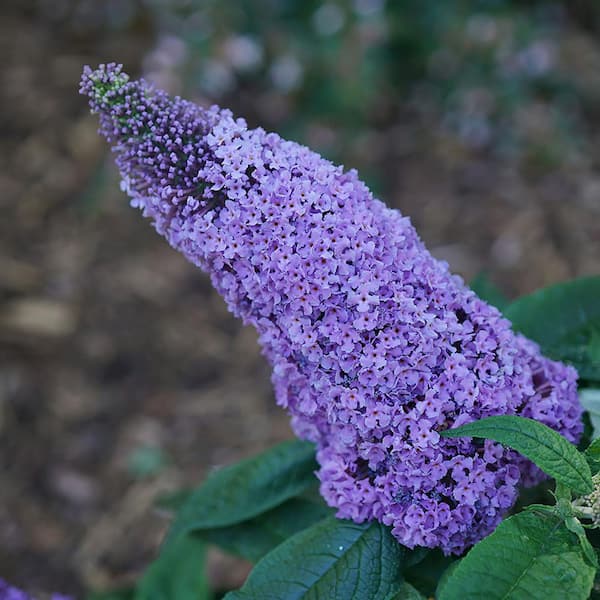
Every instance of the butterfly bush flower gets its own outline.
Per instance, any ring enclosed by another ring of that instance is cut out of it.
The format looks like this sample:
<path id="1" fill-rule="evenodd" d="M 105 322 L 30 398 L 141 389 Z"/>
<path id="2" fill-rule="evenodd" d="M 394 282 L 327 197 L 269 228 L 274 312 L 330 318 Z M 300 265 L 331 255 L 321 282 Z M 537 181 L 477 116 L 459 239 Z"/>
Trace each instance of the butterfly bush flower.
<path id="1" fill-rule="evenodd" d="M 171 245 L 208 274 L 233 313 L 258 329 L 263 352 L 271 364 L 277 403 L 289 410 L 296 435 L 316 443 L 321 494 L 340 516 L 359 522 L 375 519 L 391 527 L 395 537 L 406 546 L 440 547 L 445 553 L 459 553 L 492 531 L 516 500 L 518 484 L 533 485 L 544 477 L 538 469 L 513 451 L 491 441 L 441 438 L 439 431 L 491 415 L 512 414 L 535 418 L 576 443 L 582 430 L 574 369 L 542 357 L 536 344 L 515 333 L 496 308 L 480 300 L 444 262 L 432 258 L 408 219 L 375 199 L 353 170 L 344 171 L 305 147 L 259 129 L 248 129 L 246 122 L 217 107 L 206 109 L 128 78 L 116 64 L 84 71 L 81 89 L 100 118 L 101 132 L 113 146 L 125 191 Z"/>

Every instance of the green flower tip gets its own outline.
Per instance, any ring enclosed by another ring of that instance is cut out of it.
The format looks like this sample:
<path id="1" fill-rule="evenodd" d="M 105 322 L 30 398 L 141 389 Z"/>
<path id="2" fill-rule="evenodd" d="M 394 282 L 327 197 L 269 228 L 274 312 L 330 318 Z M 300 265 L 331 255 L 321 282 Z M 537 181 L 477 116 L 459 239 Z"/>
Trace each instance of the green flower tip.
<path id="1" fill-rule="evenodd" d="M 85 66 L 82 75 L 80 87 L 80 93 L 88 97 L 93 111 L 96 112 L 119 103 L 122 96 L 122 91 L 130 79 L 129 75 L 122 70 L 124 66 L 116 63 L 100 64 L 97 69 L 93 70 L 90 66 Z"/>

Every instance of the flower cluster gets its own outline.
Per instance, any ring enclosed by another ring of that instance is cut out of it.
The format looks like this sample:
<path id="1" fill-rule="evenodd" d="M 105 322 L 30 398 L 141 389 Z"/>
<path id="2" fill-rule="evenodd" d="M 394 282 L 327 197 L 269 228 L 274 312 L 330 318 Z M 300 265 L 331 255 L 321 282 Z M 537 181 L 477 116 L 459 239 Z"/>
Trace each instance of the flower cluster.
<path id="1" fill-rule="evenodd" d="M 512 331 L 497 309 L 482 301 L 425 248 L 408 219 L 375 199 L 353 170 L 345 172 L 306 148 L 260 129 L 251 129 L 227 110 L 202 108 L 179 98 L 172 99 L 143 81 L 131 82 L 115 64 L 84 71 L 82 90 L 101 119 L 101 131 L 113 144 L 126 192 L 172 246 L 208 273 L 232 312 L 257 328 L 264 353 L 272 365 L 277 402 L 289 410 L 297 436 L 316 442 L 322 496 L 341 516 L 358 522 L 376 519 L 390 526 L 397 539 L 406 546 L 440 547 L 445 553 L 459 553 L 492 531 L 516 499 L 517 485 L 537 483 L 543 474 L 514 452 L 490 441 L 441 438 L 438 431 L 490 415 L 517 414 L 541 421 L 575 442 L 581 434 L 581 409 L 576 396 L 576 372 L 571 368 L 543 357 L 535 344 Z"/>

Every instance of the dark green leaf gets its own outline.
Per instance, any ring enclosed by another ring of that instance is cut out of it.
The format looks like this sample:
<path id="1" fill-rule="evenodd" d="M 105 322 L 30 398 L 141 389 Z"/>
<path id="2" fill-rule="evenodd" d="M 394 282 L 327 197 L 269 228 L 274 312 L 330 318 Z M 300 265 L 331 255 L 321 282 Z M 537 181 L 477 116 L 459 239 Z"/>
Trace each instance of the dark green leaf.
<path id="1" fill-rule="evenodd" d="M 386 600 L 426 600 L 424 596 L 414 587 L 406 581 L 401 583 L 397 591 L 392 593 L 386 597 Z"/>
<path id="2" fill-rule="evenodd" d="M 584 453 L 590 467 L 592 474 L 594 475 L 600 472 L 600 438 L 596 438 L 585 451 Z"/>
<path id="3" fill-rule="evenodd" d="M 570 362 L 577 368 L 582 378 L 593 381 L 600 381 L 600 275 L 576 280 L 551 286 L 537 291 L 530 295 L 519 298 L 504 310 L 505 316 L 512 321 L 514 328 L 539 343 L 545 353 L 554 358 Z"/>
<path id="4" fill-rule="evenodd" d="M 580 402 L 584 409 L 588 412 L 593 430 L 592 434 L 593 438 L 600 436 L 600 389 L 587 389 L 580 390 L 579 395 Z"/>
<path id="5" fill-rule="evenodd" d="M 585 454 L 590 458 L 594 460 L 600 461 L 600 438 L 598 438 L 593 441 L 585 451 Z"/>
<path id="6" fill-rule="evenodd" d="M 585 560 L 576 535 L 570 532 L 562 521 L 554 517 L 525 512 L 507 519 L 499 525 L 495 532 L 474 546 L 441 586 L 437 598 L 441 600 L 467 599 L 471 600 L 587 600 L 592 586 L 596 571 Z"/>
<path id="7" fill-rule="evenodd" d="M 596 554 L 586 535 L 585 529 L 579 520 L 573 516 L 569 516 L 564 521 L 566 528 L 578 537 L 583 554 L 589 565 L 596 569 L 598 568 L 598 562 Z"/>
<path id="8" fill-rule="evenodd" d="M 571 489 L 560 482 L 556 480 L 554 495 L 558 502 L 559 503 L 563 501 L 570 503 L 572 499 L 572 493 Z"/>
<path id="9" fill-rule="evenodd" d="M 462 561 L 459 559 L 452 562 L 446 570 L 442 572 L 440 578 L 436 581 L 436 585 L 434 591 L 430 595 L 437 598 L 439 591 L 443 589 L 454 573 Z"/>
<path id="10" fill-rule="evenodd" d="M 503 311 L 505 307 L 509 304 L 509 301 L 500 290 L 489 278 L 485 273 L 481 272 L 471 281 L 470 287 L 481 299 Z"/>
<path id="11" fill-rule="evenodd" d="M 331 515 L 333 511 L 324 504 L 320 504 L 301 498 L 292 498 L 279 506 L 255 518 L 233 526 L 216 529 L 203 530 L 197 533 L 203 540 L 218 546 L 226 551 L 244 558 L 254 563 L 277 546 L 298 532 Z"/>
<path id="12" fill-rule="evenodd" d="M 386 528 L 377 522 L 361 525 L 331 517 L 297 534 L 273 550 L 258 563 L 241 589 L 226 596 L 226 600 L 324 600 L 372 599 L 384 598 L 398 587 L 400 580 L 400 570 L 404 549 L 394 539 Z"/>
<path id="13" fill-rule="evenodd" d="M 412 550 L 406 549 L 405 556 L 403 562 L 403 567 L 406 569 L 415 567 L 427 559 L 432 552 L 432 550 L 428 548 L 422 547 L 416 547 Z"/>
<path id="14" fill-rule="evenodd" d="M 311 443 L 295 440 L 282 443 L 264 453 L 212 473 L 207 479 L 189 498 L 180 509 L 169 534 L 168 543 L 189 532 L 233 525 L 250 519 L 270 509 L 299 494 L 316 481 L 314 473 L 317 467 L 314 456 L 314 447 Z"/>
<path id="15" fill-rule="evenodd" d="M 205 545 L 203 541 L 193 536 L 184 536 L 171 545 L 163 548 L 160 555 L 148 569 L 139 583 L 135 596 L 135 600 L 210 600 L 212 596 L 205 574 Z"/>
<path id="16" fill-rule="evenodd" d="M 585 458 L 575 447 L 562 436 L 545 425 L 531 419 L 510 415 L 501 415 L 485 418 L 453 429 L 440 432 L 443 437 L 451 438 L 462 437 L 475 437 L 495 440 L 516 450 L 531 460 L 547 474 L 579 494 L 590 494 L 593 488 L 590 469 Z"/>
<path id="17" fill-rule="evenodd" d="M 455 565 L 457 561 L 456 557 L 444 556 L 440 550 L 430 550 L 423 560 L 405 570 L 403 574 L 404 578 L 414 586 L 423 592 L 427 596 L 432 598 L 435 594 L 436 588 L 442 577 Z M 410 555 L 406 558 L 410 559 Z"/>
<path id="18" fill-rule="evenodd" d="M 600 600 L 600 570 L 598 571 L 597 571 L 593 587 L 590 596 L 589 600 Z"/>

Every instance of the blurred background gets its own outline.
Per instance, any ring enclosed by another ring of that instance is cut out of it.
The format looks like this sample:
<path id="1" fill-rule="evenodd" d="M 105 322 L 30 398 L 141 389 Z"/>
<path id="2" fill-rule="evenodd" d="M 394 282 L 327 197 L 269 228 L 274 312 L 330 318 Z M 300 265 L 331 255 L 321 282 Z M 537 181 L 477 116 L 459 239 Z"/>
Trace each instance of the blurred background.
<path id="1" fill-rule="evenodd" d="M 468 280 L 483 271 L 511 297 L 544 285 L 600 270 L 600 5 L 594 0 L 231 0 L 2 0 L 0 11 L 0 449 L 0 576 L 31 591 L 54 590 L 81 596 L 84 590 L 129 585 L 154 556 L 167 522 L 151 508 L 157 494 L 199 482 L 210 467 L 225 464 L 290 436 L 286 416 L 274 406 L 267 366 L 259 353 L 255 334 L 231 317 L 205 277 L 170 249 L 127 204 L 105 143 L 96 135 L 97 122 L 77 92 L 82 65 L 116 61 L 170 91 L 204 103 L 218 102 L 259 125 L 309 145 L 334 161 L 356 169 L 379 196 L 411 218 L 431 251 Z M 237 584 L 246 568 L 216 554 L 210 558 L 210 574 L 219 587 Z"/>

